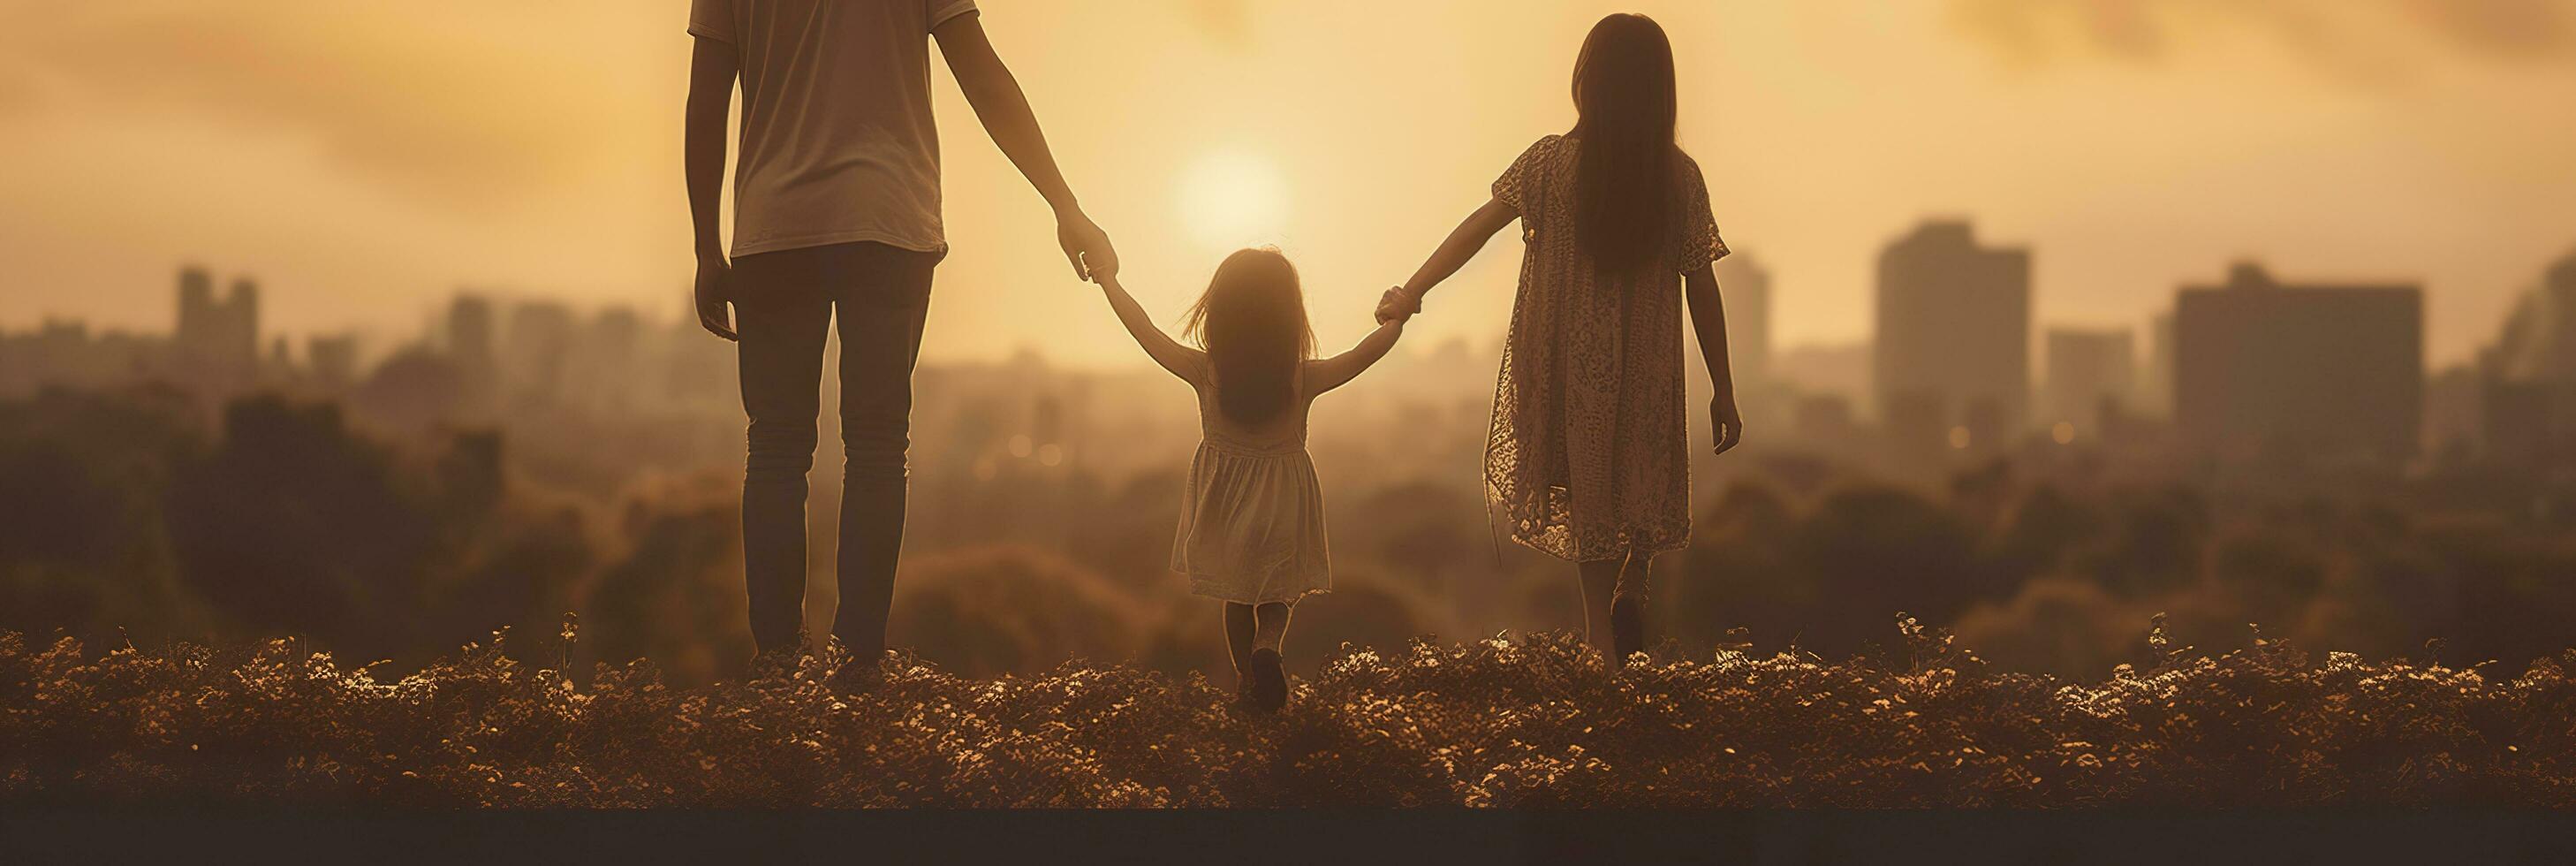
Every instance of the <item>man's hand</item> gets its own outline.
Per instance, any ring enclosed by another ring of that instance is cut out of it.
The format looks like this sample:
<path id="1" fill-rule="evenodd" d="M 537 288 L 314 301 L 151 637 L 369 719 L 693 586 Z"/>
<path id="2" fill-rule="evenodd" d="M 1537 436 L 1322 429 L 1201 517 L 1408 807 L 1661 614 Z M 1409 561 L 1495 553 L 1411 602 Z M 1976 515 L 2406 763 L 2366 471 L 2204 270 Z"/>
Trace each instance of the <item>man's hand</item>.
<path id="1" fill-rule="evenodd" d="M 728 341 L 738 341 L 738 335 L 732 325 L 728 304 L 731 299 L 730 272 L 729 263 L 721 257 L 709 257 L 700 259 L 695 279 L 694 304 L 699 322 L 709 332 Z"/>
<path id="2" fill-rule="evenodd" d="M 1391 288 L 1384 293 L 1375 313 L 1376 321 L 1382 325 L 1391 321 L 1406 320 L 1421 311 L 1420 299 L 1408 294 L 1400 286 Z"/>
<path id="3" fill-rule="evenodd" d="M 1715 440 L 1714 453 L 1720 456 L 1740 444 L 1743 431 L 1743 422 L 1737 404 L 1731 395 L 1720 395 L 1712 400 L 1711 409 L 1714 436 Z"/>
<path id="4" fill-rule="evenodd" d="M 1090 280 L 1097 275 L 1114 276 L 1118 271 L 1118 257 L 1107 234 L 1082 213 L 1076 212 L 1059 218 L 1058 231 L 1060 245 L 1079 278 Z"/>

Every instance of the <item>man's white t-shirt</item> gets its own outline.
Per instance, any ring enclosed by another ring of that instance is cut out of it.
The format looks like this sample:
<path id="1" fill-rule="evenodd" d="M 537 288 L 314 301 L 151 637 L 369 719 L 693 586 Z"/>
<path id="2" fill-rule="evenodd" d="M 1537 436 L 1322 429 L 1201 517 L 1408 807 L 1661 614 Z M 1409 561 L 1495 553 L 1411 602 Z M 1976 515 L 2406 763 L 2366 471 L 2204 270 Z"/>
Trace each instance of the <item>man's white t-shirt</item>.
<path id="1" fill-rule="evenodd" d="M 929 32 L 952 19 L 977 12 L 973 0 L 693 0 L 688 32 L 733 45 L 739 54 L 743 112 L 736 177 L 734 256 L 869 240 L 918 251 L 944 252 L 938 147 L 929 92 Z"/>

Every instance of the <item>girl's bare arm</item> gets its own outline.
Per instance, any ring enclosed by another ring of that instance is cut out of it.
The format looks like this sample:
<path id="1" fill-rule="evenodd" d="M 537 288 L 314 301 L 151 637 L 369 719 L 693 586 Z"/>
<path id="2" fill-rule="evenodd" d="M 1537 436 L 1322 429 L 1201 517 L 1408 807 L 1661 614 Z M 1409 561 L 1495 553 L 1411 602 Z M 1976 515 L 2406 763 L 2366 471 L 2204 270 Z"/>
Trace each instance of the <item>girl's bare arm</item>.
<path id="1" fill-rule="evenodd" d="M 1703 264 L 1686 276 L 1685 296 L 1694 328 L 1715 393 L 1711 407 L 1715 453 L 1723 454 L 1741 442 L 1743 423 L 1738 409 L 1731 367 L 1724 309 L 1712 264 Z"/>
<path id="2" fill-rule="evenodd" d="M 1095 270 L 1092 275 L 1101 288 L 1122 324 L 1148 355 L 1166 370 L 1187 381 L 1197 382 L 1201 371 L 1206 367 L 1204 353 L 1181 344 L 1159 328 L 1141 305 L 1121 285 L 1114 273 Z"/>
<path id="3" fill-rule="evenodd" d="M 1419 311 L 1421 298 L 1431 289 L 1460 269 L 1482 249 L 1492 236 L 1520 216 L 1512 206 L 1498 199 L 1490 199 L 1457 226 L 1409 280 L 1398 289 L 1402 297 L 1391 300 L 1406 302 L 1404 312 Z M 1379 314 L 1380 321 L 1387 321 L 1396 311 L 1382 309 Z"/>
<path id="4" fill-rule="evenodd" d="M 1347 383 L 1382 359 L 1401 337 L 1405 319 L 1399 318 L 1383 323 L 1351 349 L 1330 358 L 1310 362 L 1307 372 L 1306 381 L 1311 394 L 1321 394 Z"/>

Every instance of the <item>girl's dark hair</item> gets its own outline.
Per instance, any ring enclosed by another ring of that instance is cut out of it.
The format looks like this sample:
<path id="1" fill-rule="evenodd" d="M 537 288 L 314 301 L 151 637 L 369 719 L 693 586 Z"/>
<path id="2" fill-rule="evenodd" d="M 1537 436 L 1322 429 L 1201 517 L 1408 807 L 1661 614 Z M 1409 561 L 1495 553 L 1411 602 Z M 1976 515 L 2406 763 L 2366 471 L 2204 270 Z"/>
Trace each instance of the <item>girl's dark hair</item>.
<path id="1" fill-rule="evenodd" d="M 1663 28 L 1645 15 L 1623 13 L 1606 16 L 1590 31 L 1576 64 L 1572 87 L 1579 117 L 1574 129 L 1579 151 L 1575 216 L 1578 239 L 1600 270 L 1617 273 L 1637 268 L 1656 254 L 1672 221 L 1671 191 L 1678 149 L 1676 142 L 1676 85 L 1672 49 Z"/>
<path id="2" fill-rule="evenodd" d="M 1208 354 L 1214 368 L 1219 409 L 1225 417 L 1247 426 L 1271 420 L 1290 408 L 1297 396 L 1296 371 L 1314 352 L 1314 341 L 1296 269 L 1278 249 L 1266 247 L 1240 250 L 1221 262 L 1204 295 L 1187 313 L 1186 331 Z"/>

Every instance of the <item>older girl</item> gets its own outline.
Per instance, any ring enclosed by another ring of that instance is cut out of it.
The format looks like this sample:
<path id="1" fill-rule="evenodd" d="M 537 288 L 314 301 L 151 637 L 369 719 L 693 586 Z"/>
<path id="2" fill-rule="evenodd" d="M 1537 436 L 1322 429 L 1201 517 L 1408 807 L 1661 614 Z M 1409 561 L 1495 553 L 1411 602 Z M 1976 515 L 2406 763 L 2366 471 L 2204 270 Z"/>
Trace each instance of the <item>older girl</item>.
<path id="1" fill-rule="evenodd" d="M 1484 471 L 1489 497 L 1505 509 L 1515 541 L 1578 565 L 1589 639 L 1623 659 L 1644 648 L 1643 613 L 1651 557 L 1686 546 L 1689 535 L 1687 426 L 1681 323 L 1684 298 L 1716 393 L 1710 409 L 1719 454 L 1735 446 L 1742 434 L 1727 357 L 1724 317 L 1711 265 L 1729 252 L 1716 231 L 1700 169 L 1675 143 L 1677 100 L 1672 49 L 1661 27 L 1645 16 L 1619 13 L 1599 21 L 1585 42 L 1572 78 L 1578 120 L 1570 132 L 1540 138 L 1492 185 L 1492 198 L 1466 219 L 1404 285 L 1389 291 L 1379 310 L 1382 318 L 1411 314 L 1426 293 L 1472 258 L 1494 233 L 1517 218 L 1523 226 L 1525 254 L 1496 394 Z"/>

